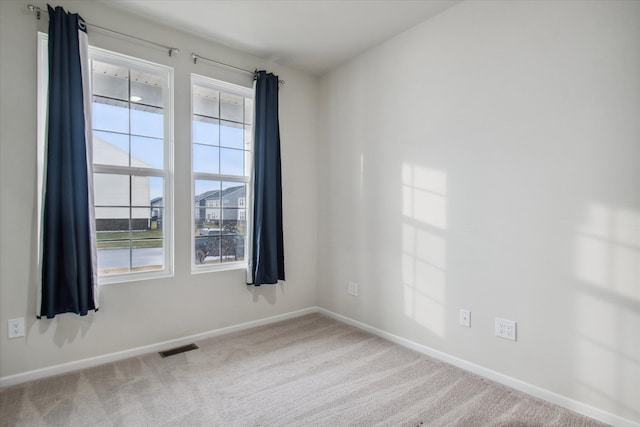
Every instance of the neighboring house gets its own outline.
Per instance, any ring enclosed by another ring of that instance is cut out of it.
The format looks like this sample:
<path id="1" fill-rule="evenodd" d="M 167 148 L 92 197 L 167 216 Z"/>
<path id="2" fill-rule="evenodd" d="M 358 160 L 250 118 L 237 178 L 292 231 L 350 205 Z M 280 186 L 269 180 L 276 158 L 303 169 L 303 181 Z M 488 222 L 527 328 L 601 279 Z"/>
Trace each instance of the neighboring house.
<path id="1" fill-rule="evenodd" d="M 129 230 L 129 219 L 131 219 L 131 230 L 142 230 L 150 228 L 151 214 L 149 208 L 133 208 L 130 213 L 129 202 L 129 191 L 124 192 L 122 188 L 128 188 L 131 184 L 131 206 L 150 206 L 150 178 L 145 176 L 138 176 L 129 183 L 129 175 L 123 175 L 103 174 L 94 174 L 94 185 L 96 196 L 95 205 L 96 231 L 112 231 Z M 94 135 L 93 140 L 94 157 L 100 159 L 108 164 L 129 164 L 129 154 L 101 138 Z M 137 165 L 144 167 L 148 165 L 138 159 L 133 159 Z"/>
<path id="2" fill-rule="evenodd" d="M 196 208 L 194 212 L 194 216 L 195 222 L 201 225 L 215 223 L 218 225 L 238 225 L 243 224 L 246 219 L 246 202 L 245 185 L 240 185 L 221 190 L 212 190 L 195 196 Z M 158 197 L 151 200 L 149 214 L 152 222 L 157 220 L 157 227 L 161 228 L 163 216 L 163 201 L 162 197 Z"/>
<path id="3" fill-rule="evenodd" d="M 196 195 L 195 199 L 196 207 L 194 217 L 196 222 L 207 223 L 211 223 L 216 222 L 221 225 L 232 224 L 238 224 L 246 220 L 246 202 L 245 185 L 240 185 L 221 190 L 215 190 Z"/>
<path id="4" fill-rule="evenodd" d="M 150 207 L 151 227 L 152 228 L 162 229 L 163 215 L 164 209 L 162 209 L 163 205 L 163 197 L 156 197 L 150 201 L 151 209 Z M 155 228 L 153 225 L 155 221 Z"/>

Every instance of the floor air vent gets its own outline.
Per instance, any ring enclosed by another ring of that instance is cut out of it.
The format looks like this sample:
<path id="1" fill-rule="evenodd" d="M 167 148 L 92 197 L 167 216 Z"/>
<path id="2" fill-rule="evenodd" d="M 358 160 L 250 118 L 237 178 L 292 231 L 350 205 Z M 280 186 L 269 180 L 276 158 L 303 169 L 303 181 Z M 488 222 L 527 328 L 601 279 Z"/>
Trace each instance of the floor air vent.
<path id="1" fill-rule="evenodd" d="M 193 350 L 198 349 L 198 346 L 194 344 L 189 344 L 187 345 L 168 350 L 159 352 L 159 353 L 163 358 L 181 353 Z"/>

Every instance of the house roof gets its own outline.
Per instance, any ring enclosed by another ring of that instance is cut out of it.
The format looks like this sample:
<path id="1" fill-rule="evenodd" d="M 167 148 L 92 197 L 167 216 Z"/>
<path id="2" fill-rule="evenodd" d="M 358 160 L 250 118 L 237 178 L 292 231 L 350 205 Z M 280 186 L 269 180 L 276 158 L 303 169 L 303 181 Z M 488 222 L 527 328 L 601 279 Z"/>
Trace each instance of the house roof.
<path id="1" fill-rule="evenodd" d="M 221 191 L 219 190 L 213 190 L 205 192 L 195 196 L 195 202 L 198 203 L 203 200 L 213 199 L 220 198 L 224 198 L 229 196 L 237 192 L 243 195 L 245 192 L 245 185 L 240 185 L 227 188 Z M 161 204 L 163 199 L 162 197 L 156 197 L 149 202 L 152 206 Z"/>
<path id="2" fill-rule="evenodd" d="M 205 192 L 195 196 L 195 202 L 197 203 L 203 200 L 213 199 L 218 198 L 224 198 L 236 192 L 241 192 L 243 195 L 245 191 L 245 185 L 236 186 L 227 188 L 223 190 L 213 190 Z"/>

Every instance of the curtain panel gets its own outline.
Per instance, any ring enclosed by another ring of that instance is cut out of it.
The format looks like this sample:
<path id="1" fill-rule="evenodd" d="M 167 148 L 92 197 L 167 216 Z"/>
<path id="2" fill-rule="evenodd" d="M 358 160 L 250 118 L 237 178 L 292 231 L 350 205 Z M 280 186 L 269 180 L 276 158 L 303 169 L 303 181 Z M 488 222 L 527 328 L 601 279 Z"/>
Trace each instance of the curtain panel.
<path id="1" fill-rule="evenodd" d="M 42 219 L 42 277 L 38 317 L 54 318 L 57 314 L 70 312 L 84 316 L 91 310 L 98 310 L 96 251 L 94 239 L 93 181 L 92 177 L 90 72 L 88 58 L 88 42 L 85 23 L 79 15 L 66 13 L 62 7 L 49 8 L 48 63 L 49 68 L 44 196 Z"/>
<path id="2" fill-rule="evenodd" d="M 249 263 L 248 283 L 257 286 L 264 284 L 275 284 L 280 280 L 285 280 L 283 232 L 281 168 L 280 142 L 278 108 L 278 77 L 265 71 L 256 72 L 254 157 L 253 172 L 253 213 L 252 217 L 251 252 Z"/>

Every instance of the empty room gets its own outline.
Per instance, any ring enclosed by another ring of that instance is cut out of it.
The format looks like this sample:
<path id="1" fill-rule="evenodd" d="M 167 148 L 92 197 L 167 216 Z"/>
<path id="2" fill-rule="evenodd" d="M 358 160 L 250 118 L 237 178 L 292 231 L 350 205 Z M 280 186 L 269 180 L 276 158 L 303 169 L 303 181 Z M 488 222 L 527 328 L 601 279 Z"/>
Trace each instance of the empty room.
<path id="1" fill-rule="evenodd" d="M 640 426 L 640 0 L 276 0 L 272 1 L 122 0 L 0 0 L 0 426 Z"/>

